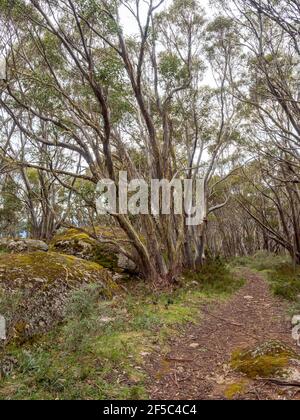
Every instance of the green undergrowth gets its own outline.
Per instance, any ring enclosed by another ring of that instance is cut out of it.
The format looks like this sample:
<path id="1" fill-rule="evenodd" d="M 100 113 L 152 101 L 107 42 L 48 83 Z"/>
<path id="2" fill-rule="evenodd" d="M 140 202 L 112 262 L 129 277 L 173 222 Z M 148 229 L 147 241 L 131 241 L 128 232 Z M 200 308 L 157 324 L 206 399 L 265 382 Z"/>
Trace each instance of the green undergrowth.
<path id="1" fill-rule="evenodd" d="M 271 283 L 273 290 L 275 294 L 284 298 L 292 302 L 296 302 L 299 298 L 300 292 L 300 267 L 295 267 L 291 264 L 286 263 L 279 266 L 268 274 L 268 277 Z"/>
<path id="2" fill-rule="evenodd" d="M 0 256 L 2 254 L 6 254 L 8 252 L 6 247 L 2 246 L 0 246 Z"/>
<path id="3" fill-rule="evenodd" d="M 191 273 L 187 274 L 187 278 L 194 281 L 198 282 L 199 287 L 204 293 L 211 294 L 217 293 L 215 294 L 226 296 L 231 294 L 243 286 L 245 280 L 238 275 L 233 275 L 233 272 L 229 265 L 225 263 L 221 258 L 217 258 L 214 260 L 208 261 L 208 264 L 205 265 L 199 273 Z"/>
<path id="4" fill-rule="evenodd" d="M 181 335 L 186 324 L 196 322 L 201 318 L 201 305 L 226 297 L 244 283 L 235 277 L 221 261 L 210 264 L 197 274 L 187 274 L 181 279 L 182 285 L 172 292 L 154 292 L 142 282 L 132 279 L 124 283 L 120 289 L 125 291 L 110 301 L 100 301 L 95 287 L 91 285 L 73 294 L 68 306 L 65 322 L 50 333 L 23 347 L 10 347 L 6 349 L 7 355 L 17 361 L 12 376 L 3 377 L 0 383 L 0 399 L 144 399 L 148 397 L 146 389 L 147 377 L 144 366 L 152 352 L 166 353 L 170 350 L 167 338 Z"/>
<path id="5" fill-rule="evenodd" d="M 265 279 L 269 281 L 271 289 L 275 295 L 284 298 L 290 302 L 289 311 L 292 313 L 300 314 L 300 267 L 295 267 L 292 263 L 290 257 L 286 256 L 270 254 L 264 252 L 260 252 L 251 257 L 236 258 L 232 263 L 233 266 L 248 267 L 252 270 L 260 272 L 260 274 L 264 276 Z"/>
<path id="6" fill-rule="evenodd" d="M 56 251 L 68 254 L 75 255 L 87 252 L 89 259 L 99 264 L 105 268 L 116 271 L 118 267 L 118 259 L 116 253 L 109 244 L 100 244 L 86 232 L 73 228 L 64 231 L 56 235 L 52 240 L 50 244 L 50 249 Z M 106 238 L 117 239 L 115 237 L 122 238 L 124 235 L 121 230 L 116 228 L 110 229 L 109 227 L 96 227 L 96 233 L 105 237 Z"/>
<path id="7" fill-rule="evenodd" d="M 245 392 L 247 387 L 247 383 L 245 382 L 239 382 L 237 383 L 233 383 L 227 386 L 225 391 L 224 394 L 227 399 L 230 400 L 234 399 L 240 396 Z"/>
<path id="8" fill-rule="evenodd" d="M 231 265 L 235 267 L 248 267 L 255 271 L 263 272 L 267 272 L 275 269 L 285 263 L 290 263 L 290 258 L 285 255 L 278 255 L 270 253 L 264 251 L 260 251 L 252 256 L 246 257 L 239 257 L 235 258 L 231 261 Z"/>

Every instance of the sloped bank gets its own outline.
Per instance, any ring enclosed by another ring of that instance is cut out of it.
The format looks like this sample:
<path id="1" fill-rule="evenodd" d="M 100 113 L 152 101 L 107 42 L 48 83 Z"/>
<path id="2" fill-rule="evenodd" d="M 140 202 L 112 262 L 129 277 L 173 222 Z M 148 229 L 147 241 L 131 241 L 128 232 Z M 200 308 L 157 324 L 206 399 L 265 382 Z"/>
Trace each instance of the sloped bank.
<path id="1" fill-rule="evenodd" d="M 66 302 L 72 290 L 83 287 L 88 284 L 97 284 L 99 291 L 99 298 L 110 298 L 113 294 L 116 287 L 109 272 L 99 264 L 87 261 L 71 256 L 50 252 L 34 252 L 23 254 L 5 254 L 0 256 L 0 313 L 5 317 L 7 324 L 7 342 L 14 340 L 24 342 L 34 335 L 46 332 L 63 319 Z"/>

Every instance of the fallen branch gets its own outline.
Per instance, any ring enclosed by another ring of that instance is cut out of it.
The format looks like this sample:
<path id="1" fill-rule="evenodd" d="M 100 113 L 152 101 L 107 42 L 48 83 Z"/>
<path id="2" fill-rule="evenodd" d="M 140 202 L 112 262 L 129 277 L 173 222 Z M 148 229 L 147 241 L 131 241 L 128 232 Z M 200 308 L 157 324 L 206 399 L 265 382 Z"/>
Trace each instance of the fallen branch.
<path id="1" fill-rule="evenodd" d="M 186 363 L 190 363 L 194 361 L 196 359 L 182 359 L 170 357 L 166 357 L 165 359 L 167 362 L 171 362 Z"/>
<path id="2" fill-rule="evenodd" d="M 272 383 L 281 386 L 299 387 L 300 387 L 300 382 L 296 381 L 286 381 L 274 378 L 260 378 L 257 380 Z"/>
<path id="3" fill-rule="evenodd" d="M 244 327 L 244 325 L 239 323 L 236 323 L 227 319 L 219 317 L 211 313 L 204 309 L 201 310 L 205 313 L 205 314 L 221 321 L 228 324 L 238 327 Z"/>

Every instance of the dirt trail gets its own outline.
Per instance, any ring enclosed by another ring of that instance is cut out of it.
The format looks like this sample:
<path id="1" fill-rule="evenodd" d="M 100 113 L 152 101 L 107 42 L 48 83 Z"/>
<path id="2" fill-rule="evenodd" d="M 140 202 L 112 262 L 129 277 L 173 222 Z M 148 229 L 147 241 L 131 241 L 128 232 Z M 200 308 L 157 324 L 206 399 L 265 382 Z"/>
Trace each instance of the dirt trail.
<path id="1" fill-rule="evenodd" d="M 182 337 L 177 337 L 169 343 L 172 350 L 166 355 L 153 354 L 149 364 L 149 369 L 152 380 L 150 394 L 152 399 L 194 399 L 198 400 L 207 399 L 224 399 L 228 388 L 233 384 L 239 383 L 244 380 L 242 375 L 232 370 L 229 365 L 232 353 L 238 349 L 256 345 L 271 339 L 281 340 L 299 351 L 291 337 L 291 326 L 287 319 L 285 306 L 283 302 L 273 297 L 266 282 L 258 275 L 246 271 L 247 283 L 228 302 L 217 305 L 201 308 L 202 318 L 200 325 L 190 325 Z M 248 381 L 244 391 L 235 398 L 244 399 L 281 399 L 285 398 L 294 399 L 300 398 L 300 388 L 281 387 L 257 381 Z"/>

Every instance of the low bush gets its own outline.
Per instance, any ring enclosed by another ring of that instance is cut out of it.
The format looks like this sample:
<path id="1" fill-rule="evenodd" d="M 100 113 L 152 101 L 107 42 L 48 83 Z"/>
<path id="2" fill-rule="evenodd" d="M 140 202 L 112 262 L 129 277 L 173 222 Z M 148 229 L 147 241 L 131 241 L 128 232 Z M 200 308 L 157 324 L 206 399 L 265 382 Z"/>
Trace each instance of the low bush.
<path id="1" fill-rule="evenodd" d="M 271 283 L 272 289 L 275 295 L 280 296 L 290 301 L 296 302 L 299 298 L 300 292 L 300 268 L 298 267 L 295 268 L 293 265 L 286 263 L 279 266 L 268 274 L 268 277 Z"/>

